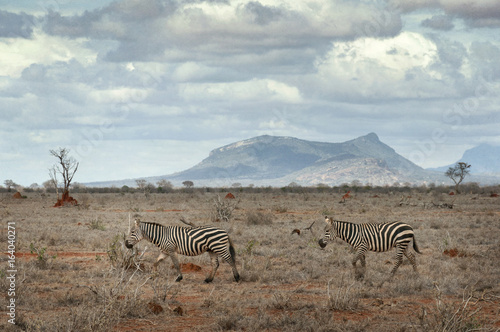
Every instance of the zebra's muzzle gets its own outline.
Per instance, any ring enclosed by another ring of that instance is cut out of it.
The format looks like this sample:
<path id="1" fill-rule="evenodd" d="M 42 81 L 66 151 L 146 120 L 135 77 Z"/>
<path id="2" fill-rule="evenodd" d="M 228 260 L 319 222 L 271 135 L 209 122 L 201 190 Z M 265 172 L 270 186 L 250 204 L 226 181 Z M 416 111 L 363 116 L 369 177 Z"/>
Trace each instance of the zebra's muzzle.
<path id="1" fill-rule="evenodd" d="M 125 246 L 129 249 L 133 248 L 133 244 L 131 244 L 127 239 L 125 242 Z"/>
<path id="2" fill-rule="evenodd" d="M 327 242 L 322 239 L 321 238 L 318 242 L 319 246 L 322 248 L 326 247 L 327 243 Z"/>

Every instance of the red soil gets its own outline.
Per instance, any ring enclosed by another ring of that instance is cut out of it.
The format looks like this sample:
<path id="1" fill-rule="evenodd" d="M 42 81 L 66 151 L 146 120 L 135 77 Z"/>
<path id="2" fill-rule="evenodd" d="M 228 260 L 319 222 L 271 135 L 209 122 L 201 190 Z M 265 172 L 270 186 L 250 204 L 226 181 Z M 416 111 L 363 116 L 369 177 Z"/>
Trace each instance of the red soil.
<path id="1" fill-rule="evenodd" d="M 467 255 L 463 252 L 458 250 L 459 249 L 453 248 L 448 250 L 449 249 L 444 250 L 443 254 L 448 256 L 451 257 L 464 257 Z"/>
<path id="2" fill-rule="evenodd" d="M 203 269 L 199 266 L 191 263 L 183 263 L 185 264 L 181 264 L 181 270 L 183 273 L 188 272 L 195 272 L 200 271 Z"/>
<path id="3" fill-rule="evenodd" d="M 65 191 L 63 194 L 61 199 L 58 199 L 58 200 L 54 206 L 55 207 L 59 207 L 67 205 L 78 205 L 77 200 L 70 196 L 68 191 Z"/>
<path id="4" fill-rule="evenodd" d="M 225 197 L 225 199 L 235 199 L 235 197 L 232 193 L 228 193 Z"/>

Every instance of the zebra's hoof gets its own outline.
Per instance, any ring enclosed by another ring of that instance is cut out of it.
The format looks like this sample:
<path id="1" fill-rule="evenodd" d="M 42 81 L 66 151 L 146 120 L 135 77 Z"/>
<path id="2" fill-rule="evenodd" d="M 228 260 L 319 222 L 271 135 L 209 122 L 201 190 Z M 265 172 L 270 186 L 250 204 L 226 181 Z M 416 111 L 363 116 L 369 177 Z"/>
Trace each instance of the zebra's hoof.
<path id="1" fill-rule="evenodd" d="M 183 278 L 183 276 L 181 275 L 177 277 L 175 281 L 176 282 L 180 282 Z"/>
<path id="2" fill-rule="evenodd" d="M 203 281 L 205 281 L 205 283 L 210 283 L 214 280 L 211 278 L 207 278 Z"/>
<path id="3" fill-rule="evenodd" d="M 235 275 L 234 278 L 236 282 L 239 282 L 240 280 L 240 276 L 239 275 Z"/>

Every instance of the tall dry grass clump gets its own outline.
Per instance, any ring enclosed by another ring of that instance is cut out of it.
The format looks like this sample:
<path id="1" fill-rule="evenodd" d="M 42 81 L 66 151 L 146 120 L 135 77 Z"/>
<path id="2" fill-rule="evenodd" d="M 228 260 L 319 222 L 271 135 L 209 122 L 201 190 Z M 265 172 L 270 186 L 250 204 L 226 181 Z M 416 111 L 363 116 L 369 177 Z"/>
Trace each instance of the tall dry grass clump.
<path id="1" fill-rule="evenodd" d="M 473 298 L 473 290 L 466 288 L 463 292 L 462 301 L 458 304 L 445 300 L 439 286 L 435 284 L 436 291 L 435 300 L 435 307 L 431 308 L 421 307 L 421 311 L 418 315 L 418 322 L 415 327 L 427 332 L 457 332 L 480 331 L 484 330 L 482 327 L 484 323 L 477 315 L 481 307 L 472 308 Z"/>
<path id="2" fill-rule="evenodd" d="M 341 275 L 340 279 L 336 278 L 331 278 L 328 282 L 327 287 L 328 307 L 330 310 L 345 311 L 352 311 L 357 309 L 359 305 L 360 300 L 360 296 L 359 285 L 356 281 L 352 281 L 348 282 L 345 274 Z M 333 280 L 337 280 L 336 290 L 331 289 L 331 284 Z"/>
<path id="3" fill-rule="evenodd" d="M 246 215 L 246 224 L 249 225 L 271 225 L 273 222 L 273 218 L 272 214 L 268 213 L 265 213 L 258 211 L 254 212 L 248 212 Z"/>

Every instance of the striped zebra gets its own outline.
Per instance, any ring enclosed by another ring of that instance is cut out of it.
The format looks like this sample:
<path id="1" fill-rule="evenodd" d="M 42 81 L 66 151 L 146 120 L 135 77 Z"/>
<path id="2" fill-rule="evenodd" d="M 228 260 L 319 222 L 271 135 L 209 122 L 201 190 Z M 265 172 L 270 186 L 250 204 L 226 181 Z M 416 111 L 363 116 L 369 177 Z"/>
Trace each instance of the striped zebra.
<path id="1" fill-rule="evenodd" d="M 196 256 L 208 251 L 211 259 L 212 269 L 210 274 L 204 281 L 208 283 L 212 281 L 219 266 L 218 256 L 220 255 L 231 266 L 235 280 L 239 281 L 240 276 L 236 268 L 235 259 L 235 251 L 231 241 L 227 232 L 219 228 L 208 226 L 191 227 L 169 226 L 165 226 L 155 223 L 136 220 L 134 229 L 130 233 L 125 242 L 126 247 L 130 249 L 138 242 L 144 238 L 159 247 L 161 252 L 153 266 L 155 272 L 159 263 L 169 255 L 178 274 L 176 281 L 181 281 L 183 277 L 181 272 L 177 254 L 189 256 Z"/>
<path id="2" fill-rule="evenodd" d="M 408 258 L 412 265 L 415 272 L 417 271 L 415 256 L 407 250 L 410 243 L 413 238 L 413 247 L 416 252 L 420 254 L 412 227 L 404 223 L 398 222 L 391 222 L 378 224 L 374 223 L 358 224 L 342 221 L 333 220 L 332 218 L 325 217 L 326 226 L 323 238 L 318 241 L 322 249 L 326 246 L 329 240 L 333 240 L 338 237 L 348 243 L 357 251 L 352 263 L 356 272 L 356 264 L 359 259 L 363 270 L 366 266 L 365 257 L 366 251 L 384 252 L 396 247 L 396 261 L 391 272 L 392 277 L 402 263 L 403 255 Z"/>

